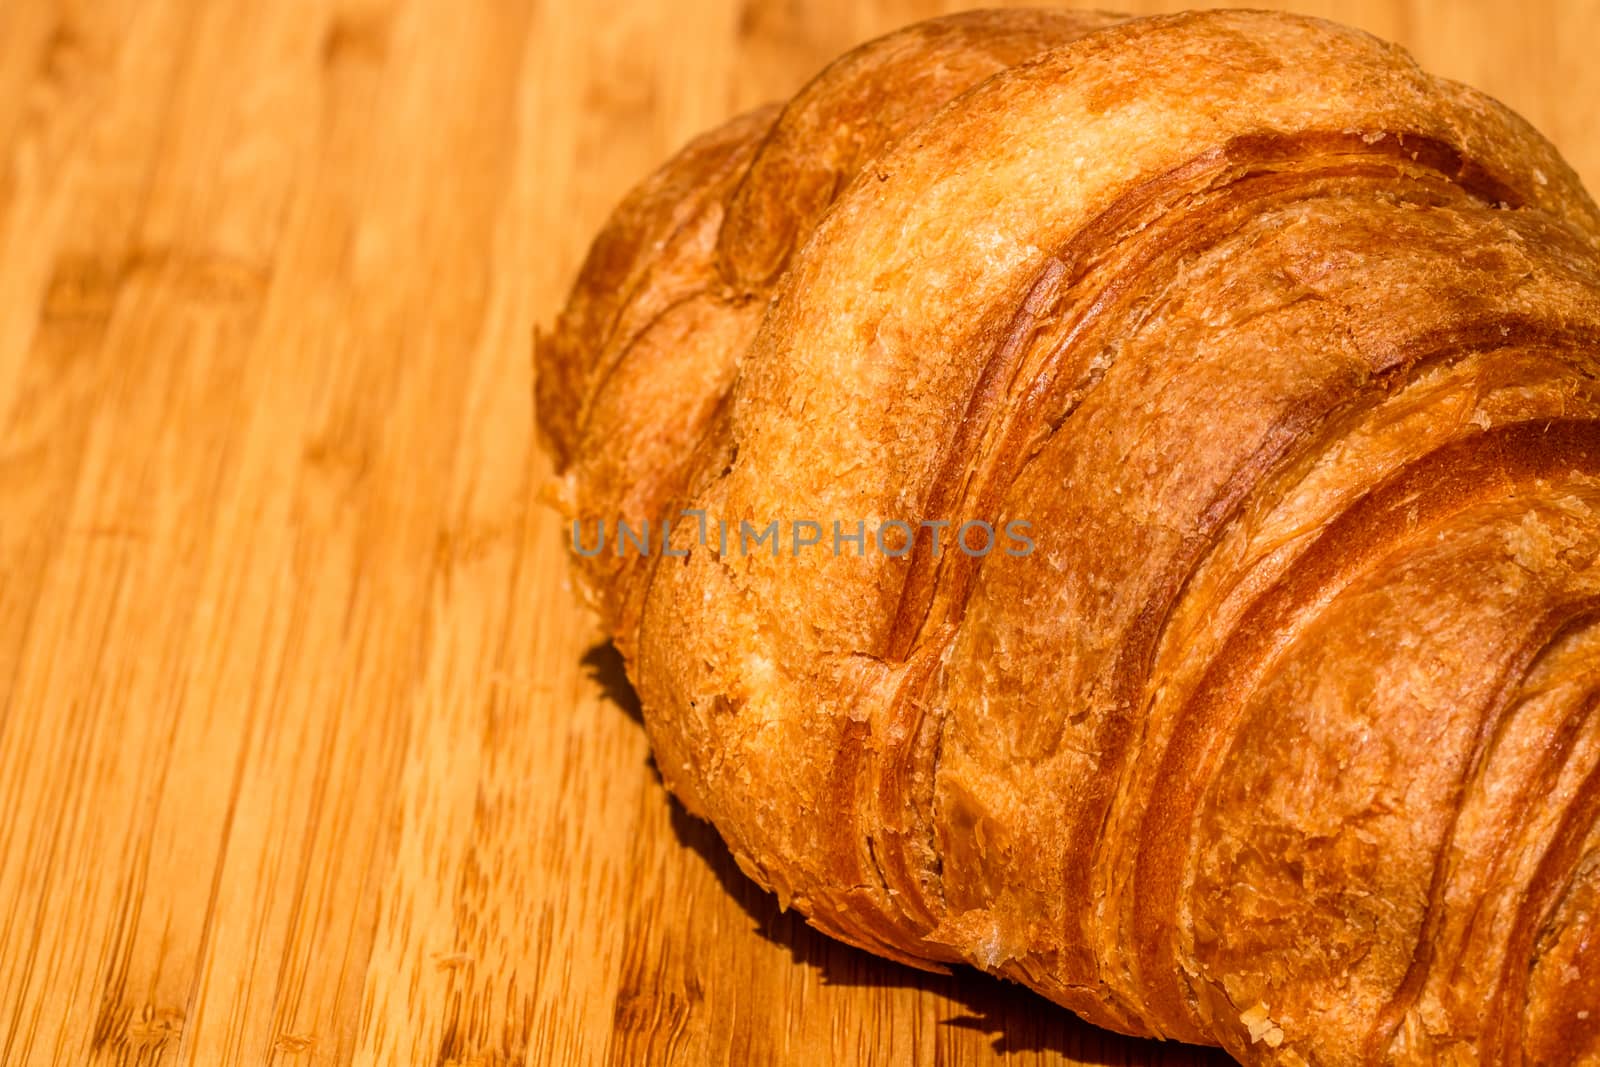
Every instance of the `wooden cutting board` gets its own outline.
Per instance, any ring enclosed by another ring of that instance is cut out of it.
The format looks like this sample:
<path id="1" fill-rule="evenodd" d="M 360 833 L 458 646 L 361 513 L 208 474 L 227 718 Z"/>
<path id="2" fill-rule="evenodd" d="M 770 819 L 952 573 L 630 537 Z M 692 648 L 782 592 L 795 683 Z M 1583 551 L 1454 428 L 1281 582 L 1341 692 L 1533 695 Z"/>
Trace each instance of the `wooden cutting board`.
<path id="1" fill-rule="evenodd" d="M 1201 1063 L 1212 1056 L 1101 1035 L 1030 994 L 973 973 L 930 978 L 826 941 L 743 879 L 714 835 L 670 803 L 656 780 L 628 687 L 565 591 L 562 532 L 535 495 L 548 470 L 531 440 L 530 338 L 553 314 L 592 234 L 620 193 L 688 136 L 737 110 L 789 92 L 850 44 L 945 8 L 913 1 L 635 0 L 602 8 L 563 0 L 2 0 L 0 4 L 0 1056 L 0 1064 L 1014 1063 Z M 1545 130 L 1599 189 L 1600 5 L 1372 1 L 1302 5 L 1407 43 L 1430 68 L 1499 94 Z"/>

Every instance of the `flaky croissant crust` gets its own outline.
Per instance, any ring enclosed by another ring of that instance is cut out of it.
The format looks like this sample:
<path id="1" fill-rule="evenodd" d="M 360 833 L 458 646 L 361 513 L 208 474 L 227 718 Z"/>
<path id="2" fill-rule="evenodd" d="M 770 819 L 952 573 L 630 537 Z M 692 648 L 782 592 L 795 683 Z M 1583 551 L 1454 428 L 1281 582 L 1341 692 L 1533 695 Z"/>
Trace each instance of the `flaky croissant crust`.
<path id="1" fill-rule="evenodd" d="M 578 584 L 628 661 L 662 778 L 691 811 L 714 822 L 746 872 L 836 938 L 922 967 L 962 961 L 1016 979 L 1104 1027 L 1220 1045 L 1245 1062 L 1575 1063 L 1600 1055 L 1600 213 L 1555 150 L 1515 114 L 1473 90 L 1426 75 L 1399 49 L 1329 22 L 1247 11 L 1129 20 L 1094 13 L 977 12 L 913 26 L 841 57 L 784 106 L 752 112 L 697 140 L 631 194 L 597 240 L 556 328 L 537 344 L 538 414 L 570 518 L 636 525 L 689 510 L 710 522 L 1027 521 L 1031 553 L 935 552 L 925 526 L 909 552 L 734 553 L 685 535 L 680 554 L 605 551 L 577 559 Z"/>

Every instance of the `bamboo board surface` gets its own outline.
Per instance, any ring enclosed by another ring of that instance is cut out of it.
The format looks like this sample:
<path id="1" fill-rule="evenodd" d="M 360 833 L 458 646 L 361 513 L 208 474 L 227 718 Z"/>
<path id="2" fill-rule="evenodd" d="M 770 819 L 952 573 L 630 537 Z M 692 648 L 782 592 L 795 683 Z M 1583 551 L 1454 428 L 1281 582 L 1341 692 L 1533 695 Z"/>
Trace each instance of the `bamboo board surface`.
<path id="1" fill-rule="evenodd" d="M 619 195 L 688 136 L 740 109 L 790 93 L 826 60 L 860 40 L 945 8 L 911 1 L 633 0 L 599 8 L 566 0 L 5 0 L 0 3 L 0 919 L 0 1064 L 1209 1063 L 1214 1056 L 1101 1035 L 1024 991 L 972 973 L 926 977 L 825 940 L 743 879 L 713 834 L 671 805 L 654 776 L 628 688 L 564 589 L 563 531 L 535 497 L 548 469 L 531 438 L 530 334 L 553 316 L 591 236 Z M 1489 89 L 1535 121 L 1599 190 L 1600 3 L 1372 2 L 1305 6 L 1405 43 L 1430 69 Z"/>

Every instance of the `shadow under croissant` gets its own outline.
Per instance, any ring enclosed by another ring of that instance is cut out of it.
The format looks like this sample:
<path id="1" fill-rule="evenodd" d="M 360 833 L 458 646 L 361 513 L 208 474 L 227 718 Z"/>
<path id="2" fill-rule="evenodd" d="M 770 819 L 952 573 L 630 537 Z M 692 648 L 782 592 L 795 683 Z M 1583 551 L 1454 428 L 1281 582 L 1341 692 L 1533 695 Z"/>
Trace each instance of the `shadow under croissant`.
<path id="1" fill-rule="evenodd" d="M 826 985 L 911 988 L 936 993 L 966 1010 L 942 1020 L 942 1025 L 992 1036 L 996 1054 L 1048 1052 L 1070 1057 L 1075 1063 L 1113 1065 L 1221 1065 L 1233 1062 L 1219 1050 L 1129 1038 L 1093 1027 L 1021 986 L 971 968 L 957 967 L 948 975 L 927 973 L 883 959 L 834 940 L 810 927 L 798 912 L 780 910 L 776 897 L 745 877 L 713 827 L 689 814 L 675 798 L 670 798 L 670 823 L 679 843 L 704 862 L 724 890 L 751 918 L 760 937 L 787 950 L 797 964 L 819 970 Z M 582 661 L 605 698 L 640 725 L 643 721 L 639 700 L 625 674 L 621 655 L 607 642 L 590 649 Z"/>

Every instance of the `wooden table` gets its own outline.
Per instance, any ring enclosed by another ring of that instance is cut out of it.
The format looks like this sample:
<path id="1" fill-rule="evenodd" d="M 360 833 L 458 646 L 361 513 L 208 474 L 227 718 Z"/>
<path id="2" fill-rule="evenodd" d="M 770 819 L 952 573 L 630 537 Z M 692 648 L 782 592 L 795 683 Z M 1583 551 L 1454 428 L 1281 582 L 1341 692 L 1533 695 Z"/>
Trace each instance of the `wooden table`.
<path id="1" fill-rule="evenodd" d="M 690 134 L 752 103 L 788 94 L 824 61 L 859 40 L 937 10 L 917 1 L 637 0 L 603 10 L 575 2 L 456 0 L 2 0 L 0 11 L 0 827 L 0 1063 L 278 1064 L 749 1063 L 1199 1063 L 1210 1056 L 1103 1036 L 1026 992 L 971 973 L 930 978 L 824 940 L 743 880 L 714 835 L 670 804 L 655 778 L 626 684 L 565 593 L 562 533 L 535 493 L 548 470 L 531 441 L 530 332 L 554 313 L 590 236 L 621 192 Z M 1409 44 L 1429 67 L 1499 94 L 1545 130 L 1599 189 L 1600 4 L 1374 3 L 1306 5 Z"/>

